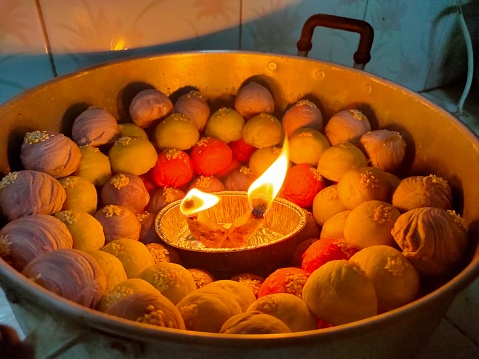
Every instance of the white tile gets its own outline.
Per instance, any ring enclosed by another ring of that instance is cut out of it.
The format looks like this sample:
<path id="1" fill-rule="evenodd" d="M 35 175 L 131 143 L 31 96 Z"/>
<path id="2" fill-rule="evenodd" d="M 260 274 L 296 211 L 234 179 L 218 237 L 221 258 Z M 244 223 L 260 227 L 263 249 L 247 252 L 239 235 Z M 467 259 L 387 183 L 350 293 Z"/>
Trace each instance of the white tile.
<path id="1" fill-rule="evenodd" d="M 416 91 L 424 90 L 428 86 L 425 82 L 434 80 L 437 85 L 449 83 L 450 78 L 445 79 L 446 71 L 450 71 L 455 66 L 460 66 L 461 57 L 452 61 L 448 56 L 453 54 L 450 48 L 440 52 L 441 47 L 447 43 L 443 40 L 450 36 L 452 18 L 442 15 L 443 11 L 455 2 L 451 0 L 421 1 L 399 0 L 395 1 L 371 0 L 368 5 L 365 20 L 371 24 L 375 31 L 375 36 L 371 63 L 368 67 L 368 71 L 393 81 Z M 446 63 L 452 67 L 448 70 L 440 63 Z M 452 43 L 459 51 L 462 44 Z"/>
<path id="2" fill-rule="evenodd" d="M 45 81 L 52 79 L 53 75 L 52 69 L 46 49 L 46 45 L 40 21 L 34 0 L 22 0 L 16 1 L 0 0 L 0 104 L 14 96 L 31 87 L 39 84 Z"/>
<path id="3" fill-rule="evenodd" d="M 60 0 L 42 0 L 41 4 L 58 74 L 63 74 L 97 63 L 131 56 L 172 51 L 183 51 L 209 49 L 237 49 L 239 45 L 239 28 L 240 0 L 180 0 L 176 1 L 144 0 L 131 1 L 125 0 L 105 0 L 100 2 L 93 0 L 72 0 L 67 2 Z"/>
<path id="4" fill-rule="evenodd" d="M 243 0 L 243 9 L 242 18 L 243 22 L 242 45 L 242 50 L 263 51 L 291 55 L 297 55 L 296 44 L 300 37 L 303 25 L 310 16 L 322 13 L 362 19 L 367 0 L 356 1 L 346 0 L 338 1 L 328 0 L 319 2 L 311 0 L 285 0 L 269 1 Z M 353 62 L 352 58 L 357 46 L 359 38 L 357 34 L 321 27 L 317 27 L 314 31 L 312 42 L 313 47 L 308 56 L 314 58 L 345 65 L 352 66 Z"/>

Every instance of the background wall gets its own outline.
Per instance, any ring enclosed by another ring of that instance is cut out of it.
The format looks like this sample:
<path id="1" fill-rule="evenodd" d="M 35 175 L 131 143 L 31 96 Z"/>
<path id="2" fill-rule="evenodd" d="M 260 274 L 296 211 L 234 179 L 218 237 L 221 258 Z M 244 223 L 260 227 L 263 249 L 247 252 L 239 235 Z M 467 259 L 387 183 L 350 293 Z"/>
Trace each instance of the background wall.
<path id="1" fill-rule="evenodd" d="M 97 63 L 134 56 L 174 51 L 206 50 L 214 49 L 262 51 L 292 55 L 296 55 L 296 45 L 303 24 L 309 16 L 318 13 L 334 14 L 368 21 L 375 31 L 371 62 L 366 66 L 366 71 L 386 78 L 416 91 L 422 91 L 446 85 L 463 77 L 466 59 L 464 41 L 458 27 L 456 0 L 181 0 L 0 0 L 0 103 L 32 86 Z M 359 35 L 321 28 L 316 28 L 310 57 L 351 66 Z"/>

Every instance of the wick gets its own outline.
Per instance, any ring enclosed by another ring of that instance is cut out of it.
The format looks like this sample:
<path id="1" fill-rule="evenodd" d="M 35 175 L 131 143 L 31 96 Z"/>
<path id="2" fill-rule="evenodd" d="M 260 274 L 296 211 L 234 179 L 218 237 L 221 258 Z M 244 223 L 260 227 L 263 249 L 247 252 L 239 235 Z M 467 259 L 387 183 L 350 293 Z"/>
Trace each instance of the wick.
<path id="1" fill-rule="evenodd" d="M 184 201 L 183 204 L 184 209 L 188 210 L 189 209 L 193 208 L 195 205 L 195 200 L 193 199 L 188 199 Z"/>
<path id="2" fill-rule="evenodd" d="M 268 207 L 268 204 L 266 200 L 259 198 L 255 198 L 252 202 L 252 207 L 251 214 L 256 218 L 262 218 L 264 215 Z"/>

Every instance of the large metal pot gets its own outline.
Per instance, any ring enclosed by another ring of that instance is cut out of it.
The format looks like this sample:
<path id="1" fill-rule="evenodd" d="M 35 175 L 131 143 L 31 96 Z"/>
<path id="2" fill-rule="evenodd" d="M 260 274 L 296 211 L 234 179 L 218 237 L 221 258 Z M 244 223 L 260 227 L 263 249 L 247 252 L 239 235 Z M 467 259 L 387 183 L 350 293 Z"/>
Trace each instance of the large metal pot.
<path id="1" fill-rule="evenodd" d="M 65 357 L 166 358 L 206 358 L 219 357 L 236 358 L 255 357 L 259 358 L 326 357 L 402 358 L 415 356 L 427 341 L 458 293 L 476 278 L 479 272 L 479 253 L 477 249 L 479 209 L 479 187 L 476 182 L 479 171 L 479 139 L 454 117 L 415 93 L 395 84 L 360 71 L 312 59 L 260 53 L 232 52 L 192 52 L 146 57 L 103 65 L 63 77 L 28 91 L 0 107 L 0 170 L 4 172 L 19 169 L 18 149 L 26 131 L 54 129 L 69 133 L 73 119 L 89 105 L 105 107 L 119 119 L 128 120 L 128 106 L 133 96 L 141 89 L 152 86 L 175 98 L 186 88 L 195 87 L 206 96 L 213 110 L 225 105 L 230 105 L 238 89 L 245 81 L 254 79 L 267 85 L 273 92 L 279 116 L 289 104 L 306 97 L 319 104 L 326 120 L 335 112 L 350 107 L 358 108 L 368 116 L 375 127 L 399 130 L 407 140 L 409 160 L 404 169 L 411 173 L 434 173 L 449 180 L 454 189 L 458 209 L 470 226 L 470 253 L 462 271 L 433 291 L 412 303 L 376 317 L 337 327 L 285 335 L 224 335 L 153 328 L 107 315 L 65 300 L 26 280 L 22 275 L 0 260 L 0 284 L 29 340 L 37 349 L 37 358 L 65 356 Z"/>

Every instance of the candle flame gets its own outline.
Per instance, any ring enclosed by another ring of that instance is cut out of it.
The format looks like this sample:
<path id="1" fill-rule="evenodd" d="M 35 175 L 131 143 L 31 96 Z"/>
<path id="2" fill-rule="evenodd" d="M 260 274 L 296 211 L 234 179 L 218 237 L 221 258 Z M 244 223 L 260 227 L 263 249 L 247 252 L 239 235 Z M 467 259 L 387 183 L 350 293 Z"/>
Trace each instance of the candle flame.
<path id="1" fill-rule="evenodd" d="M 208 193 L 203 192 L 193 187 L 186 195 L 182 201 L 180 205 L 180 210 L 184 215 L 191 216 L 212 207 L 218 203 L 220 199 L 218 196 Z"/>
<path id="2" fill-rule="evenodd" d="M 289 165 L 289 144 L 287 138 L 285 137 L 282 149 L 278 157 L 268 169 L 252 183 L 248 190 L 248 200 L 251 208 L 254 214 L 262 215 L 268 210 L 283 184 Z"/>

